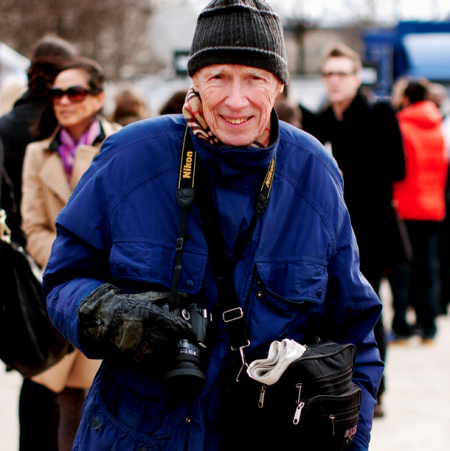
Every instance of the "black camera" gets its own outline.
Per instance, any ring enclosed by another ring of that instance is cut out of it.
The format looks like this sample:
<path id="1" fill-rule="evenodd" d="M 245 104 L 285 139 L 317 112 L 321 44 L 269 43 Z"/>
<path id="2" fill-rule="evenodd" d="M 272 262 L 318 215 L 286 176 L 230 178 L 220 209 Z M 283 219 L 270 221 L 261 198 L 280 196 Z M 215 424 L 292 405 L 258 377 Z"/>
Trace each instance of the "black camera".
<path id="1" fill-rule="evenodd" d="M 205 385 L 205 376 L 201 368 L 201 349 L 206 347 L 206 337 L 208 324 L 210 323 L 210 316 L 206 310 L 199 308 L 196 303 L 191 303 L 183 307 L 176 308 L 172 313 L 176 316 L 182 318 L 191 324 L 193 333 L 193 339 L 183 339 L 178 341 L 174 350 L 174 354 L 169 360 L 169 368 L 163 377 L 163 384 L 167 391 L 174 393 L 179 393 L 185 395 L 190 393 L 195 394 L 199 392 Z M 163 308 L 169 309 L 168 303 Z"/>

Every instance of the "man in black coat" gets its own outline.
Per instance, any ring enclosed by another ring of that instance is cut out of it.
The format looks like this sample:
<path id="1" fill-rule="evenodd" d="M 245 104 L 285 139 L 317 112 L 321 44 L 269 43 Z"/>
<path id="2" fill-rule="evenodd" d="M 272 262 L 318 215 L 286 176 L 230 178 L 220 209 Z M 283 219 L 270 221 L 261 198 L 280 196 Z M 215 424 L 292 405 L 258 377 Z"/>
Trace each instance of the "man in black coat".
<path id="1" fill-rule="evenodd" d="M 371 104 L 361 94 L 359 90 L 361 82 L 358 72 L 361 67 L 361 60 L 353 50 L 342 44 L 335 44 L 325 56 L 322 67 L 322 75 L 328 92 L 329 106 L 317 114 L 312 113 L 300 105 L 303 116 L 303 129 L 313 135 L 323 143 L 329 143 L 344 179 L 344 196 L 350 215 L 360 251 L 361 271 L 377 293 L 378 292 L 382 276 L 386 268 L 403 261 L 405 257 L 392 200 L 392 183 L 405 177 L 405 161 L 401 135 L 395 114 L 390 105 L 386 103 Z M 386 350 L 386 341 L 381 319 L 374 330 L 383 360 Z M 378 405 L 375 415 L 382 415 L 381 409 Z M 382 385 L 378 395 L 385 389 Z"/>
<path id="2" fill-rule="evenodd" d="M 39 139 L 37 135 L 32 133 L 31 126 L 35 124 L 45 109 L 47 104 L 46 98 L 41 101 L 31 98 L 27 92 L 22 98 L 17 101 L 13 110 L 0 118 L 0 136 L 4 144 L 5 154 L 4 163 L 6 171 L 13 182 L 14 186 L 14 196 L 20 204 L 21 197 L 21 189 L 22 167 L 26 146 L 30 143 Z"/>
<path id="3" fill-rule="evenodd" d="M 75 48 L 68 42 L 55 36 L 44 36 L 37 44 L 33 54 L 31 64 L 28 70 L 28 91 L 16 102 L 12 111 L 0 118 L 0 138 L 4 146 L 4 167 L 14 187 L 14 196 L 17 204 L 15 219 L 11 224 L 13 216 L 10 212 L 8 218 L 13 238 L 17 242 L 25 246 L 25 236 L 20 231 L 20 208 L 22 181 L 22 172 L 23 160 L 26 148 L 29 143 L 43 139 L 50 136 L 57 124 L 54 116 L 51 112 L 52 107 L 48 93 L 57 74 L 69 62 L 71 57 L 76 54 Z M 30 379 L 24 379 L 19 401 L 20 451 L 27 451 L 36 448 L 36 437 L 48 436 L 46 443 L 40 443 L 47 451 L 57 450 L 56 431 L 58 424 L 58 406 L 57 395 L 42 385 L 34 382 Z M 35 406 L 40 406 L 37 413 Z"/>
<path id="4" fill-rule="evenodd" d="M 28 77 L 28 90 L 15 104 L 12 111 L 0 117 L 0 138 L 3 142 L 4 152 L 4 166 L 14 188 L 14 195 L 17 205 L 18 220 L 20 223 L 20 210 L 23 160 L 26 148 L 29 143 L 43 139 L 49 136 L 56 126 L 55 118 L 48 110 L 52 108 L 48 96 L 48 92 L 53 83 L 54 79 L 62 67 L 66 65 L 70 57 L 76 54 L 75 48 L 68 42 L 55 36 L 44 36 L 37 44 L 33 54 L 32 61 L 27 73 Z M 42 122 L 39 132 L 37 125 L 38 121 Z"/>
<path id="5" fill-rule="evenodd" d="M 6 214 L 6 224 L 12 234 L 15 241 L 23 242 L 23 238 L 17 218 L 17 212 L 15 200 L 14 198 L 12 184 L 4 168 L 3 163 L 4 158 L 2 141 L 0 139 L 0 210 L 3 210 Z"/>

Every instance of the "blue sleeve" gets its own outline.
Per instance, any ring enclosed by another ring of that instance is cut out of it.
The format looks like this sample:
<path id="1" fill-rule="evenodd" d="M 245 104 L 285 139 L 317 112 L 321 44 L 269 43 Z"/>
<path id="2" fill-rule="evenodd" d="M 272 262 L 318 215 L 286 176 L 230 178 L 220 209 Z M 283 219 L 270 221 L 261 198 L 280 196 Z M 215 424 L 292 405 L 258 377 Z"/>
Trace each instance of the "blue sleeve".
<path id="1" fill-rule="evenodd" d="M 355 344 L 357 350 L 353 381 L 362 389 L 362 402 L 356 437 L 358 443 L 366 448 L 354 448 L 355 450 L 368 449 L 372 424 L 373 412 L 376 401 L 376 396 L 384 367 L 382 363 L 374 336 L 373 329 L 380 316 L 382 307 L 376 294 L 359 270 L 359 260 L 357 244 L 350 224 L 350 220 L 346 212 L 337 240 L 337 251 L 330 261 L 329 270 L 329 286 L 327 298 L 334 316 L 332 323 L 336 329 L 336 336 L 339 342 Z"/>
<path id="2" fill-rule="evenodd" d="M 102 275 L 99 270 L 101 262 L 97 251 L 58 225 L 58 233 L 52 249 L 52 253 L 43 278 L 43 288 L 47 304 L 47 308 L 51 321 L 63 336 L 76 348 L 81 350 L 88 358 L 103 358 L 96 350 L 87 348 L 79 332 L 78 321 L 78 308 L 84 298 L 91 292 L 106 282 L 107 274 Z"/>
<path id="3" fill-rule="evenodd" d="M 108 258 L 109 223 L 106 209 L 109 196 L 103 185 L 96 176 L 102 166 L 97 156 L 89 170 L 85 173 L 75 189 L 67 204 L 61 211 L 56 219 L 57 236 L 53 244 L 51 254 L 43 276 L 43 289 L 50 318 L 54 325 L 66 339 L 90 358 L 102 358 L 95 350 L 86 348 L 80 335 L 78 324 L 78 308 L 83 299 L 96 288 L 106 282 L 110 281 Z M 108 139 L 103 146 L 108 145 Z"/>
<path id="4" fill-rule="evenodd" d="M 368 446 L 366 443 L 362 443 L 361 439 L 362 438 L 357 435 L 356 435 L 353 441 L 349 447 L 345 449 L 348 451 L 368 451 Z"/>

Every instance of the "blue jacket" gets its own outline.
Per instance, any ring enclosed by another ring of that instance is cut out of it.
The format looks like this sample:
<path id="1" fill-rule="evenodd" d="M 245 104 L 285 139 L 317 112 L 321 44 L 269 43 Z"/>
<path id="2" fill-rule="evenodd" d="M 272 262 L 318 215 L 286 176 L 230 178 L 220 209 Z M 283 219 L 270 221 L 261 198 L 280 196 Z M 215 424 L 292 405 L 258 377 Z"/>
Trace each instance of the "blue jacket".
<path id="1" fill-rule="evenodd" d="M 278 121 L 274 113 L 272 130 L 277 136 L 275 143 L 266 149 L 215 147 L 193 136 L 194 145 L 209 175 L 229 256 L 245 232 L 253 215 L 255 200 L 268 165 L 277 149 L 276 169 L 270 201 L 234 273 L 237 295 L 246 315 L 246 326 L 251 345 L 249 352 L 267 350 L 272 341 L 291 338 L 301 342 L 307 318 L 331 314 L 339 333 L 337 339 L 358 346 L 353 380 L 362 387 L 362 410 L 353 449 L 368 449 L 375 399 L 383 368 L 372 331 L 381 311 L 380 301 L 359 271 L 358 250 L 343 197 L 343 183 L 335 162 L 315 139 L 300 130 Z M 58 233 L 44 277 L 44 290 L 51 319 L 60 332 L 76 347 L 91 358 L 104 358 L 102 352 L 87 345 L 79 332 L 77 310 L 85 296 L 106 281 L 112 282 L 128 293 L 147 291 L 150 283 L 170 288 L 175 257 L 174 245 L 178 234 L 180 209 L 175 198 L 185 121 L 181 115 L 160 117 L 133 124 L 109 137 L 57 219 Z M 220 402 L 217 377 L 230 356 L 227 333 L 221 320 L 215 334 L 206 370 L 206 386 L 198 397 L 169 402 L 158 377 L 152 369 L 118 359 L 105 358 L 86 401 L 75 445 L 76 450 L 110 450 L 165 449 L 173 451 L 213 451 L 218 449 L 214 414 Z M 202 232 L 196 203 L 188 211 L 186 232 L 189 236 L 183 257 L 180 290 L 212 312 L 218 289 L 211 274 L 205 239 Z"/>

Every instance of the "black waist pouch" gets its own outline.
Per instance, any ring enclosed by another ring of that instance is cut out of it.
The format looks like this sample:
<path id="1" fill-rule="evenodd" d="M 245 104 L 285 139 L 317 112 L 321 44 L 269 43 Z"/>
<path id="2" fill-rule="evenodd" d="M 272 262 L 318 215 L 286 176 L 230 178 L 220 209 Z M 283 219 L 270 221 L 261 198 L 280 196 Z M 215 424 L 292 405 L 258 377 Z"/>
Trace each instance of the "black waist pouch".
<path id="1" fill-rule="evenodd" d="M 351 344 L 342 345 L 332 342 L 326 342 L 309 346 L 302 357 L 292 363 L 277 382 L 270 386 L 263 385 L 247 377 L 231 385 L 225 395 L 223 406 L 218 420 L 222 425 L 223 450 L 239 450 L 257 443 L 259 448 L 264 450 L 275 449 L 310 451 L 341 451 L 351 444 L 356 433 L 361 403 L 361 389 L 352 380 L 356 348 Z M 241 437 L 239 441 L 234 440 L 235 434 Z"/>

